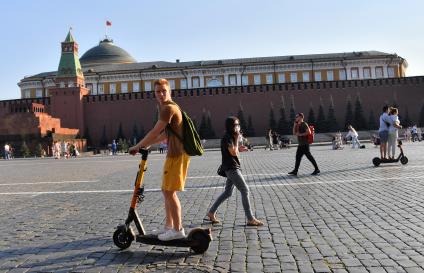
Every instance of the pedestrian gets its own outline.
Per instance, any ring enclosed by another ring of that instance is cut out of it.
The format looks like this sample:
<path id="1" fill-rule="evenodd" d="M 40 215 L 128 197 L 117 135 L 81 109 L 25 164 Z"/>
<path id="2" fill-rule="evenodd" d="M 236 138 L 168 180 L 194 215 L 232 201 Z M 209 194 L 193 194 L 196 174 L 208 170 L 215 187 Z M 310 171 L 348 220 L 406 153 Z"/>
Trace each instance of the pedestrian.
<path id="1" fill-rule="evenodd" d="M 182 113 L 178 105 L 172 101 L 170 85 L 166 79 L 161 79 L 154 82 L 155 97 L 159 104 L 159 118 L 154 127 L 139 143 L 129 149 L 129 153 L 133 155 L 138 152 L 140 148 L 146 148 L 167 139 L 168 149 L 163 171 L 162 191 L 165 201 L 166 220 L 165 225 L 162 229 L 152 231 L 152 234 L 158 235 L 158 240 L 167 241 L 186 237 L 182 222 L 182 211 L 180 201 L 177 195 L 177 191 L 183 191 L 184 189 L 190 158 L 184 149 L 181 139 L 183 134 L 183 122 Z"/>
<path id="2" fill-rule="evenodd" d="M 390 118 L 388 114 L 389 110 L 389 106 L 385 105 L 382 110 L 382 114 L 380 115 L 379 122 L 379 129 L 380 147 L 380 151 L 381 159 L 387 159 L 387 155 L 388 137 L 388 132 L 390 124 Z"/>
<path id="3" fill-rule="evenodd" d="M 8 143 L 7 142 L 4 146 L 4 156 L 5 160 L 9 160 L 10 158 L 10 147 Z"/>
<path id="4" fill-rule="evenodd" d="M 267 143 L 271 151 L 272 149 L 273 151 L 273 138 L 272 140 L 273 133 L 272 129 L 268 129 L 268 131 L 266 137 L 268 143 Z"/>
<path id="5" fill-rule="evenodd" d="M 312 133 L 308 125 L 304 120 L 304 113 L 298 113 L 295 118 L 293 129 L 293 135 L 296 135 L 298 139 L 298 145 L 296 153 L 296 157 L 295 168 L 287 174 L 297 176 L 298 170 L 303 156 L 304 154 L 313 165 L 315 169 L 312 173 L 312 175 L 319 175 L 320 171 L 316 162 L 310 151 L 310 146 L 308 140 L 308 135 Z"/>
<path id="6" fill-rule="evenodd" d="M 117 144 L 115 140 L 116 139 L 113 139 L 111 147 L 112 151 L 112 155 L 116 155 L 117 151 Z"/>
<path id="7" fill-rule="evenodd" d="M 346 138 L 350 137 L 351 139 L 352 144 L 352 148 L 355 148 L 356 145 L 359 150 L 360 146 L 360 143 L 358 139 L 358 135 L 359 136 L 357 132 L 352 126 L 353 125 L 348 125 L 348 127 L 347 127 L 349 131 L 347 135 L 346 134 Z"/>
<path id="8" fill-rule="evenodd" d="M 388 155 L 389 159 L 394 159 L 396 150 L 398 135 L 398 129 L 401 129 L 402 127 L 399 120 L 398 115 L 398 109 L 392 107 L 390 110 L 389 114 L 390 122 L 388 140 Z"/>
<path id="9" fill-rule="evenodd" d="M 209 210 L 207 214 L 208 219 L 213 223 L 220 223 L 216 216 L 216 212 L 219 206 L 227 199 L 231 196 L 235 187 L 240 191 L 241 195 L 242 203 L 247 221 L 247 226 L 262 226 L 263 222 L 255 218 L 252 214 L 249 197 L 249 187 L 245 181 L 240 168 L 239 151 L 238 145 L 240 136 L 240 123 L 237 117 L 229 116 L 225 122 L 225 127 L 226 131 L 224 136 L 221 140 L 221 152 L 222 158 L 221 169 L 224 171 L 227 178 L 226 185 L 224 191 L 216 200 Z"/>
<path id="10" fill-rule="evenodd" d="M 412 126 L 411 132 L 412 142 L 418 141 L 420 140 L 419 137 L 417 126 L 418 125 L 413 125 L 413 128 Z"/>

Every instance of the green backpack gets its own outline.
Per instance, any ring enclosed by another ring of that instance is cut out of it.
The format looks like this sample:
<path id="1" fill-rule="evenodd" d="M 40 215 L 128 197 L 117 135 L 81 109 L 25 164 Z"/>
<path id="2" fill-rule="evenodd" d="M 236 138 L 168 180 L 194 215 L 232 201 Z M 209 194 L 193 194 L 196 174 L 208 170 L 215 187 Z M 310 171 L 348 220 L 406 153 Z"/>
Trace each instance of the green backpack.
<path id="1" fill-rule="evenodd" d="M 183 123 L 183 137 L 181 138 L 178 134 L 174 132 L 169 123 L 166 128 L 179 139 L 183 144 L 185 152 L 190 156 L 201 156 L 204 152 L 199 135 L 192 121 L 186 112 L 182 111 L 180 107 L 182 115 Z"/>

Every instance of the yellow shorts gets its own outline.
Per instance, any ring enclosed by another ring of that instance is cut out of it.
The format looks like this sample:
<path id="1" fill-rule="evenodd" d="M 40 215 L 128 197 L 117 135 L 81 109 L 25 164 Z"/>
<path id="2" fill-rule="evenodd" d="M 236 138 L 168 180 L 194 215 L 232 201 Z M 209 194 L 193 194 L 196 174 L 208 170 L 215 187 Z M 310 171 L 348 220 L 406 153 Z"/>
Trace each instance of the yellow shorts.
<path id="1" fill-rule="evenodd" d="M 162 186 L 162 190 L 171 191 L 183 191 L 184 189 L 190 158 L 185 152 L 181 156 L 173 157 L 167 157 L 164 166 Z"/>

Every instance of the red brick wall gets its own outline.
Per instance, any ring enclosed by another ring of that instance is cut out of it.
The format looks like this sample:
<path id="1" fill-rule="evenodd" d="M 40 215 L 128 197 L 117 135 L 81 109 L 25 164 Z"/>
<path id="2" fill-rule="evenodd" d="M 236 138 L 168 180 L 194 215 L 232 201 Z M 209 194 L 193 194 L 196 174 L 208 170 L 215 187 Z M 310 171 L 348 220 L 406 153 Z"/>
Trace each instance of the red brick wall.
<path id="1" fill-rule="evenodd" d="M 395 100 L 399 107 L 401 116 L 407 107 L 411 119 L 417 122 L 420 109 L 424 101 L 424 77 L 411 77 L 409 78 L 372 80 L 342 81 L 336 81 L 332 82 L 283 84 L 241 87 L 215 88 L 209 88 L 178 91 L 174 92 L 174 100 L 200 124 L 203 109 L 210 111 L 214 130 L 219 137 L 224 129 L 224 119 L 231 114 L 236 115 L 241 102 L 244 110 L 246 121 L 249 115 L 252 115 L 253 124 L 257 135 L 264 135 L 269 123 L 270 102 L 273 102 L 276 119 L 278 121 L 282 95 L 285 99 L 286 113 L 288 117 L 292 95 L 294 98 L 296 112 L 304 112 L 307 117 L 311 102 L 317 116 L 320 99 L 323 101 L 325 114 L 327 115 L 331 95 L 334 102 L 336 116 L 340 125 L 344 124 L 347 99 L 350 95 L 353 107 L 357 95 L 359 94 L 363 105 L 365 118 L 368 120 L 370 110 L 374 111 L 376 121 L 384 103 L 392 104 Z M 122 94 L 89 96 L 84 98 L 85 123 L 89 128 L 89 134 L 95 145 L 99 144 L 105 124 L 107 136 L 109 142 L 117 136 L 119 126 L 121 122 L 126 137 L 131 138 L 134 123 L 139 129 L 142 124 L 146 132 L 153 126 L 157 103 L 152 94 L 135 93 L 131 94 Z"/>

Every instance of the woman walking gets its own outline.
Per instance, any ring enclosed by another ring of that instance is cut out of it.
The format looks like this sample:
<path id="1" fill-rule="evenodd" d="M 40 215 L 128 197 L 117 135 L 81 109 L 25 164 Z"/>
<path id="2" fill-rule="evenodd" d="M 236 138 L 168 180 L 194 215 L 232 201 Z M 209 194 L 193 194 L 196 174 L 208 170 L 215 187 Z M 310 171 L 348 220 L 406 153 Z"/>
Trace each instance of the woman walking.
<path id="1" fill-rule="evenodd" d="M 247 220 L 247 226 L 261 226 L 264 224 L 254 217 L 251 210 L 249 196 L 249 189 L 244 179 L 240 168 L 238 140 L 240 136 L 240 123 L 237 117 L 230 116 L 226 120 L 225 124 L 226 132 L 224 136 L 221 140 L 221 148 L 222 160 L 221 169 L 225 172 L 227 179 L 224 192 L 219 196 L 212 206 L 207 214 L 209 220 L 213 223 L 217 223 L 221 222 L 216 217 L 216 212 L 219 206 L 227 199 L 231 196 L 235 187 L 241 192 L 242 203 Z"/>

